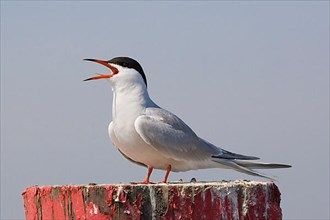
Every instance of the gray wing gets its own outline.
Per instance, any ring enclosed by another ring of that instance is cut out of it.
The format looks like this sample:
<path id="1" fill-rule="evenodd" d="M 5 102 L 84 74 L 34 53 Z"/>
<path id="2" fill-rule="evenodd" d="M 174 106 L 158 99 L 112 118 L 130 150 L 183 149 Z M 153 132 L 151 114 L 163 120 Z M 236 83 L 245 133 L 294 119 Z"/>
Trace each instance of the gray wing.
<path id="1" fill-rule="evenodd" d="M 175 115 L 161 108 L 147 108 L 145 114 L 138 117 L 135 122 L 135 126 L 136 130 L 142 139 L 167 157 L 177 160 L 209 160 L 212 155 L 220 155 L 222 150 L 212 145 L 209 145 L 201 139 L 179 118 Z"/>
<path id="2" fill-rule="evenodd" d="M 135 122 L 135 129 L 144 141 L 168 157 L 177 160 L 208 160 L 212 158 L 227 159 L 254 160 L 259 158 L 251 156 L 247 156 L 233 153 L 222 149 L 198 137 L 189 126 L 184 123 L 180 118 L 170 112 L 160 108 L 154 107 L 156 108 L 147 108 L 145 113 L 137 118 Z"/>

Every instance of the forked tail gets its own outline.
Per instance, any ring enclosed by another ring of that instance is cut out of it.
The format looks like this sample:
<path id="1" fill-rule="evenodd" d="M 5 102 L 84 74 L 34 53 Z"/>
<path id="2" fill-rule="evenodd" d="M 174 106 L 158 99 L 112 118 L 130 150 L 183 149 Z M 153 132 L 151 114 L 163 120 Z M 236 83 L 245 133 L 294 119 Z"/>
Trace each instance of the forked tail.
<path id="1" fill-rule="evenodd" d="M 266 178 L 270 180 L 274 181 L 274 179 L 263 174 L 253 169 L 270 169 L 285 168 L 289 168 L 292 166 L 290 165 L 283 164 L 269 163 L 257 162 L 238 160 L 227 160 L 215 158 L 214 157 L 213 161 L 221 164 L 237 171 L 240 172 L 250 175 L 255 176 Z"/>

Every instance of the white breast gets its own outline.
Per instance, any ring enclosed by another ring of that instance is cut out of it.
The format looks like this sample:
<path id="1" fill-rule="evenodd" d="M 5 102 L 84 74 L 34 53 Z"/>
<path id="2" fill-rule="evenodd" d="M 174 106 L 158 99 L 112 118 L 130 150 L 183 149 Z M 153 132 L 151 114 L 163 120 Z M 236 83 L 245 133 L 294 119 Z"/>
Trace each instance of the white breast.
<path id="1" fill-rule="evenodd" d="M 127 83 L 122 85 L 117 83 L 113 87 L 113 100 L 112 113 L 113 119 L 108 128 L 110 137 L 112 142 L 121 152 L 134 161 L 160 169 L 166 169 L 168 164 L 168 158 L 164 158 L 157 150 L 145 142 L 136 131 L 134 125 L 136 118 L 144 113 L 147 107 L 153 107 L 157 106 L 150 98 L 146 89 L 145 85 L 136 83 L 131 86 Z"/>

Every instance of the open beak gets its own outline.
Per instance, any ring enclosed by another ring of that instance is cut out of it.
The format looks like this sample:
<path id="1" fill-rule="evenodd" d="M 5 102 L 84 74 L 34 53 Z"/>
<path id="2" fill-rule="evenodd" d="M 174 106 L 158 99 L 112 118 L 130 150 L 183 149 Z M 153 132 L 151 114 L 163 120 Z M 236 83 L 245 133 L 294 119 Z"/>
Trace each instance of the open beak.
<path id="1" fill-rule="evenodd" d="M 111 70 L 111 74 L 98 74 L 98 76 L 91 77 L 87 79 L 86 79 L 83 81 L 95 80 L 99 79 L 110 78 L 119 72 L 117 68 L 113 66 L 106 61 L 94 59 L 83 59 L 86 61 L 90 61 L 98 63 L 107 67 Z"/>

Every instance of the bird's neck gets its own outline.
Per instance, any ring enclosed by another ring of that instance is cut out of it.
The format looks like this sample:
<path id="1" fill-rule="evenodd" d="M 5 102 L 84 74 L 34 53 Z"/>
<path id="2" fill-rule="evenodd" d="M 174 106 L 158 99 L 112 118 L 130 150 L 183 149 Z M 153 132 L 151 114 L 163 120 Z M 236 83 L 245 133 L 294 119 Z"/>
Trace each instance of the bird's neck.
<path id="1" fill-rule="evenodd" d="M 141 115 L 147 107 L 153 107 L 157 105 L 152 101 L 144 84 L 127 84 L 123 86 L 117 85 L 113 85 L 113 98 L 112 115 L 113 121 L 119 120 L 124 121 L 135 120 L 137 116 Z"/>

